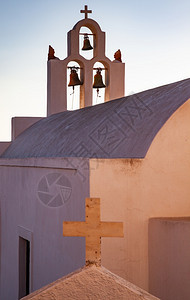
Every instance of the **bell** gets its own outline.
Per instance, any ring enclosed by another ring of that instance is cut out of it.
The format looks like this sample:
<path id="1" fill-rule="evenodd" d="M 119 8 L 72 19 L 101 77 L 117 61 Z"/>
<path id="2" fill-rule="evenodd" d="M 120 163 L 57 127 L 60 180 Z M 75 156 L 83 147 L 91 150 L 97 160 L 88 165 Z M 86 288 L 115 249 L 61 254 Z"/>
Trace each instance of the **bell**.
<path id="1" fill-rule="evenodd" d="M 82 83 L 79 79 L 77 72 L 75 69 L 71 69 L 70 77 L 70 81 L 68 85 L 68 86 L 72 86 L 74 90 L 74 86 L 78 85 L 82 85 Z"/>
<path id="2" fill-rule="evenodd" d="M 94 48 L 91 46 L 89 38 L 87 34 L 85 34 L 84 37 L 84 41 L 82 50 L 90 50 Z"/>
<path id="3" fill-rule="evenodd" d="M 106 87 L 103 82 L 102 79 L 101 70 L 99 69 L 98 68 L 97 72 L 94 77 L 94 81 L 93 88 L 97 88 L 97 89 L 101 88 L 105 88 Z"/>

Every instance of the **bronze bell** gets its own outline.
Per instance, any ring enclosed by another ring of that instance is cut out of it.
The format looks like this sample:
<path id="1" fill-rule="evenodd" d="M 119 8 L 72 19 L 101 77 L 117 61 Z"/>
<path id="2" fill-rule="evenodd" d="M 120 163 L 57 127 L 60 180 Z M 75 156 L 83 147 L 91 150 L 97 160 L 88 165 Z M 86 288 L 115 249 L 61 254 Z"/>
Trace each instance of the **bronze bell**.
<path id="1" fill-rule="evenodd" d="M 102 79 L 101 70 L 102 69 L 98 69 L 97 72 L 94 77 L 94 81 L 93 88 L 97 88 L 97 89 L 101 88 L 105 88 L 107 86 L 105 85 L 104 84 Z"/>
<path id="2" fill-rule="evenodd" d="M 72 69 L 71 67 L 70 80 L 70 81 L 68 85 L 68 86 L 72 86 L 74 90 L 74 86 L 78 85 L 82 85 L 82 83 L 79 79 L 76 69 Z"/>
<path id="3" fill-rule="evenodd" d="M 89 38 L 87 34 L 85 34 L 84 37 L 84 41 L 82 50 L 90 50 L 94 48 L 91 46 Z"/>

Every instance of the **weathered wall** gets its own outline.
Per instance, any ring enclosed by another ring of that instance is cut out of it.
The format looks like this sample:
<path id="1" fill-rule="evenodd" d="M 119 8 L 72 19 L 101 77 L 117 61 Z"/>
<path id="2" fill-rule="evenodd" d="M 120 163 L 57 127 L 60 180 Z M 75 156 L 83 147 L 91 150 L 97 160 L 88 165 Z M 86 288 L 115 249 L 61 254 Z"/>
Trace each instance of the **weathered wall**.
<path id="1" fill-rule="evenodd" d="M 149 223 L 149 266 L 150 280 L 149 284 L 150 288 L 150 292 L 164 300 L 177 300 L 181 299 L 186 300 L 190 300 L 190 284 L 189 286 L 190 271 L 190 217 L 188 218 L 165 218 L 151 219 Z"/>
<path id="2" fill-rule="evenodd" d="M 148 290 L 148 219 L 154 217 L 167 217 L 190 216 L 190 194 L 189 185 L 190 163 L 190 101 L 188 101 L 176 111 L 159 132 L 150 147 L 145 159 L 90 159 L 90 197 L 101 197 L 101 208 L 102 220 L 109 221 L 124 221 L 124 239 L 120 238 L 102 238 L 102 264 L 108 269 L 135 284 L 147 290 Z"/>
<path id="3" fill-rule="evenodd" d="M 91 267 L 85 268 L 74 273 L 65 278 L 62 278 L 57 281 L 26 297 L 22 299 L 25 300 L 29 299 L 38 300 L 58 300 L 56 299 L 63 300 L 61 299 L 70 300 L 87 299 L 96 300 L 96 299 L 109 300 L 159 300 L 159 299 L 149 294 L 143 290 L 115 275 L 103 268 L 93 266 Z"/>
<path id="4" fill-rule="evenodd" d="M 79 268 L 85 264 L 85 243 L 84 238 L 77 238 L 63 237 L 62 231 L 63 227 L 62 225 L 63 221 L 81 221 L 85 219 L 85 197 L 89 197 L 88 168 L 88 159 L 63 159 L 59 158 L 55 159 L 32 159 L 0 159 L 0 170 L 1 178 L 0 182 L 1 228 L 1 250 L 0 299 L 17 299 L 18 295 L 18 288 L 19 284 L 18 279 L 19 236 L 29 240 L 31 244 L 31 253 L 30 290 L 33 291 Z"/>

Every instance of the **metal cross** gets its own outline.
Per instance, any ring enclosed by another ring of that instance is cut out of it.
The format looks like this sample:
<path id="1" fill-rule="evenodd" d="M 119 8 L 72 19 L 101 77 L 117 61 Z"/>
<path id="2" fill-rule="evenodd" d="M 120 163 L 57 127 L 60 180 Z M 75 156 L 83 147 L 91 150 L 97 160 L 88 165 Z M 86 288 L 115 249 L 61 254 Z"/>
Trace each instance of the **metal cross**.
<path id="1" fill-rule="evenodd" d="M 104 222 L 100 221 L 100 198 L 86 198 L 86 220 L 83 222 L 63 222 L 63 236 L 69 236 L 86 237 L 86 265 L 92 264 L 101 265 L 101 237 L 123 237 L 123 222 Z"/>
<path id="2" fill-rule="evenodd" d="M 88 17 L 88 13 L 92 13 L 92 10 L 88 10 L 88 6 L 86 5 L 85 4 L 84 10 L 80 10 L 80 13 L 84 13 L 85 15 L 85 19 L 89 18 Z"/>

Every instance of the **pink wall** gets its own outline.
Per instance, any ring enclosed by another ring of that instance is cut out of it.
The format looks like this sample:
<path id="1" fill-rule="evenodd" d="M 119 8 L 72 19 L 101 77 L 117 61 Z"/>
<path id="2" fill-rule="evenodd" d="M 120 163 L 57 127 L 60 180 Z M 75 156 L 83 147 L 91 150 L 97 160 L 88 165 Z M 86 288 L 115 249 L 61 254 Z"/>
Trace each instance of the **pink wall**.
<path id="1" fill-rule="evenodd" d="M 18 278 L 19 270 L 19 264 L 18 260 L 20 251 L 19 242 L 20 237 L 30 241 L 30 292 L 40 288 L 45 285 L 81 267 L 85 264 L 85 243 L 84 238 L 80 237 L 77 238 L 63 237 L 63 221 L 83 220 L 85 217 L 85 197 L 89 197 L 88 166 L 88 160 L 85 159 L 73 158 L 66 159 L 62 158 L 30 158 L 26 159 L 0 159 L 0 193 L 1 243 L 0 299 L 17 299 L 19 292 L 19 282 Z M 85 170 L 79 166 L 85 165 Z"/>

